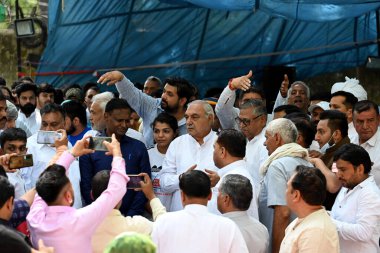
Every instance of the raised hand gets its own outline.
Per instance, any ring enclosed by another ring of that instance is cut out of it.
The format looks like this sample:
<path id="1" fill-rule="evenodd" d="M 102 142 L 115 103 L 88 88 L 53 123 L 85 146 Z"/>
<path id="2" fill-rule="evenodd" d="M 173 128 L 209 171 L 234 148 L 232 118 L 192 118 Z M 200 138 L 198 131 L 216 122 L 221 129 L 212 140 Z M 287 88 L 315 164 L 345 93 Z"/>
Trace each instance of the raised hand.
<path id="1" fill-rule="evenodd" d="M 250 78 L 254 77 L 251 69 L 248 74 L 239 77 L 233 78 L 230 84 L 232 89 L 239 89 L 244 91 L 248 90 L 251 86 L 251 82 Z"/>
<path id="2" fill-rule="evenodd" d="M 97 82 L 101 84 L 102 84 L 106 83 L 108 86 L 113 85 L 118 82 L 122 80 L 124 77 L 123 73 L 122 73 L 119 71 L 112 71 L 104 74 L 99 78 Z"/>
<path id="3" fill-rule="evenodd" d="M 107 153 L 106 151 L 106 155 L 110 155 L 122 157 L 121 149 L 120 148 L 120 144 L 116 138 L 115 134 L 112 134 L 112 141 L 111 143 L 106 141 L 103 142 L 106 147 L 107 147 L 108 151 Z"/>
<path id="4" fill-rule="evenodd" d="M 217 172 L 216 172 L 212 170 L 205 169 L 206 174 L 209 176 L 211 183 L 211 187 L 213 187 L 219 182 L 220 178 L 220 177 Z"/>
<path id="5" fill-rule="evenodd" d="M 139 182 L 141 183 L 140 184 L 141 188 L 134 189 L 137 191 L 142 191 L 146 197 L 149 201 L 155 198 L 156 197 L 154 193 L 152 182 L 148 174 L 146 173 L 141 173 L 137 176 L 143 176 L 144 178 L 144 180 Z"/>
<path id="6" fill-rule="evenodd" d="M 289 80 L 287 74 L 285 74 L 284 77 L 284 79 L 282 83 L 281 84 L 280 89 L 280 93 L 283 98 L 286 98 L 287 96 L 287 94 L 289 86 Z"/>
<path id="7" fill-rule="evenodd" d="M 88 136 L 84 136 L 82 139 L 77 141 L 75 145 L 71 150 L 71 152 L 73 155 L 73 156 L 77 157 L 88 154 L 96 152 L 94 150 L 90 149 L 89 148 L 89 143 L 88 139 L 92 137 L 89 134 Z"/>

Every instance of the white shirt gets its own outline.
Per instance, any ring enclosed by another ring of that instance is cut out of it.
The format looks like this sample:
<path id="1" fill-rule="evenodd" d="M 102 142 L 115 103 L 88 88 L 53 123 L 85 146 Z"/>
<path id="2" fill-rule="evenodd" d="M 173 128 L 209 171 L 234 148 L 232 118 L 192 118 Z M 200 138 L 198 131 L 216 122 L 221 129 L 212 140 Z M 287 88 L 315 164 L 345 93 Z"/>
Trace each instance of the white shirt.
<path id="1" fill-rule="evenodd" d="M 250 206 L 247 212 L 249 216 L 258 220 L 258 207 L 257 202 L 254 182 L 247 168 L 247 164 L 244 160 L 240 160 L 232 163 L 222 168 L 218 172 L 219 177 L 220 175 L 220 179 L 216 185 L 212 189 L 212 197 L 207 206 L 210 213 L 221 215 L 217 207 L 217 200 L 220 186 L 224 177 L 231 174 L 237 174 L 245 177 L 250 180 L 251 184 L 252 184 L 253 196 Z"/>
<path id="2" fill-rule="evenodd" d="M 6 173 L 8 177 L 9 182 L 14 186 L 15 190 L 15 199 L 17 199 L 24 195 L 26 192 L 25 186 L 25 182 L 23 178 L 22 179 L 21 171 L 19 168 L 16 172 L 12 173 Z M 25 169 L 29 169 L 27 168 L 22 168 Z"/>
<path id="3" fill-rule="evenodd" d="M 18 117 L 16 121 L 16 126 L 18 127 L 22 127 L 24 124 L 29 131 L 29 132 L 33 134 L 37 132 L 40 128 L 41 124 L 41 117 L 40 112 L 38 109 L 34 109 L 36 110 L 28 117 L 26 117 L 24 113 L 19 110 L 18 113 Z M 19 123 L 22 122 L 23 122 L 23 124 Z"/>
<path id="4" fill-rule="evenodd" d="M 353 122 L 350 122 L 348 125 L 348 137 L 349 137 L 351 141 L 351 143 L 353 139 L 357 138 L 358 135 L 354 126 Z"/>
<path id="5" fill-rule="evenodd" d="M 208 213 L 206 206 L 195 204 L 185 206 L 184 210 L 168 213 L 161 216 L 153 225 L 152 239 L 157 246 L 157 253 L 244 253 L 248 252 L 245 242 L 240 231 L 233 221 L 223 217 Z"/>
<path id="6" fill-rule="evenodd" d="M 235 222 L 242 234 L 247 246 L 250 253 L 267 253 L 269 242 L 269 236 L 267 228 L 261 223 L 257 220 L 249 217 L 246 211 L 233 211 L 235 212 L 224 213 L 223 216 L 228 218 Z"/>
<path id="7" fill-rule="evenodd" d="M 125 135 L 129 137 L 140 141 L 144 143 L 145 147 L 146 145 L 145 139 L 141 133 L 129 127 Z M 100 132 L 96 130 L 92 129 L 92 130 L 87 131 L 85 135 L 83 136 L 89 136 L 87 135 L 95 136 L 99 136 L 100 134 Z"/>
<path id="8" fill-rule="evenodd" d="M 151 176 L 153 187 L 155 194 L 160 200 L 167 210 L 169 211 L 172 200 L 172 193 L 166 193 L 162 190 L 160 182 L 160 172 L 162 169 L 162 164 L 165 157 L 165 154 L 160 153 L 157 148 L 157 144 L 156 143 L 154 147 L 148 150 L 149 160 L 151 168 Z"/>
<path id="9" fill-rule="evenodd" d="M 350 252 L 355 253 L 361 252 L 366 253 L 376 253 L 380 252 L 379 245 L 379 239 L 380 235 L 379 231 L 380 221 L 380 191 L 375 182 L 373 177 L 371 176 L 349 191 L 346 187 L 342 187 L 336 199 L 331 211 L 331 216 L 337 228 L 339 237 L 341 252 L 346 253 Z"/>
<path id="10" fill-rule="evenodd" d="M 256 195 L 256 199 L 257 199 L 260 188 L 260 183 L 262 179 L 262 177 L 259 172 L 260 167 L 261 167 L 268 157 L 268 152 L 265 146 L 264 145 L 265 140 L 266 142 L 265 133 L 265 128 L 263 128 L 263 130 L 258 135 L 254 137 L 251 141 L 247 142 L 246 149 L 246 154 L 245 159 L 247 162 L 248 169 L 254 181 L 255 191 Z"/>
<path id="11" fill-rule="evenodd" d="M 160 183 L 163 191 L 169 193 L 173 193 L 172 202 L 169 211 L 183 210 L 179 188 L 179 175 L 187 171 L 192 166 L 196 164 L 197 165 L 196 169 L 204 171 L 206 169 L 217 171 L 218 170 L 215 165 L 213 159 L 214 144 L 217 138 L 217 134 L 211 130 L 208 135 L 204 137 L 204 141 L 201 146 L 193 137 L 188 134 L 183 135 L 178 137 L 172 141 L 167 151 L 166 156 L 162 165 L 162 169 L 160 173 Z"/>
<path id="12" fill-rule="evenodd" d="M 37 132 L 27 139 L 27 143 L 28 153 L 33 155 L 33 165 L 34 166 L 22 169 L 22 177 L 24 178 L 26 190 L 30 190 L 35 186 L 40 174 L 46 169 L 50 161 L 56 153 L 56 149 L 55 148 L 45 144 L 37 144 Z M 79 162 L 76 160 L 70 165 L 68 177 L 73 187 L 75 199 L 74 200 L 74 208 L 81 208 L 82 204 L 80 188 L 80 177 Z M 69 142 L 68 145 L 69 149 L 73 147 L 71 145 Z"/>
<path id="13" fill-rule="evenodd" d="M 371 160 L 373 164 L 371 171 L 371 175 L 373 175 L 376 183 L 380 188 L 380 130 L 378 129 L 374 136 L 364 143 L 360 145 L 362 147 L 369 153 Z M 352 143 L 359 145 L 359 137 L 358 135 L 352 140 Z"/>

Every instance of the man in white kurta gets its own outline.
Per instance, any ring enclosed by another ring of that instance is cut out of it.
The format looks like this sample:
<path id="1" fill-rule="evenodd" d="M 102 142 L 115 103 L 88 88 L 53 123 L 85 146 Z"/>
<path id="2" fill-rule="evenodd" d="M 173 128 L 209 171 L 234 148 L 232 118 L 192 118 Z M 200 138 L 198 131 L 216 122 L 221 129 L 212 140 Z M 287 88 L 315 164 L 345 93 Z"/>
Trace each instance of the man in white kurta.
<path id="1" fill-rule="evenodd" d="M 371 168 L 371 162 L 370 157 L 366 151 L 360 146 L 353 144 L 347 144 L 337 150 L 335 154 L 336 166 L 338 171 L 337 175 L 343 186 L 340 191 L 331 210 L 331 216 L 337 228 L 342 253 L 352 253 L 356 252 L 375 253 L 380 252 L 379 243 L 380 234 L 379 230 L 380 222 L 380 191 L 375 182 L 374 177 L 369 175 Z"/>
<path id="2" fill-rule="evenodd" d="M 268 229 L 256 219 L 249 216 L 247 211 L 251 203 L 253 196 L 253 189 L 251 182 L 244 176 L 236 174 L 231 174 L 224 177 L 221 182 L 217 198 L 217 203 L 219 211 L 226 217 L 232 220 L 237 225 L 243 236 L 250 253 L 266 253 L 268 250 L 269 238 Z"/>
<path id="3" fill-rule="evenodd" d="M 245 155 L 245 147 L 246 139 L 244 135 L 240 132 L 236 130 L 232 129 L 227 129 L 220 132 L 216 141 L 214 145 L 214 153 L 213 157 L 215 165 L 220 169 L 217 172 L 220 178 L 216 185 L 212 189 L 212 197 L 208 204 L 208 208 L 210 212 L 216 214 L 221 215 L 220 211 L 218 210 L 217 201 L 219 190 L 224 177 L 231 174 L 236 174 L 241 175 L 248 179 L 253 187 L 253 193 L 250 204 L 247 214 L 253 218 L 258 219 L 257 195 L 255 191 L 254 182 L 248 170 L 247 164 L 243 159 Z"/>
<path id="4" fill-rule="evenodd" d="M 181 187 L 181 199 L 184 206 L 184 210 L 168 213 L 161 216 L 155 223 L 153 227 L 152 238 L 157 246 L 158 253 L 220 253 L 247 253 L 248 249 L 238 228 L 231 220 L 208 212 L 206 205 L 211 196 L 211 185 L 209 177 L 203 172 L 198 170 L 185 172 L 181 175 L 179 183 Z"/>
<path id="5" fill-rule="evenodd" d="M 35 133 L 30 137 L 28 138 L 27 143 L 28 153 L 33 155 L 33 166 L 22 170 L 22 177 L 24 178 L 26 190 L 30 190 L 35 186 L 39 176 L 47 167 L 50 161 L 56 153 L 56 148 L 48 144 L 41 144 L 37 143 L 37 133 Z M 56 131 L 60 129 L 65 129 L 65 120 L 63 110 L 60 105 L 52 104 L 48 104 L 42 108 L 41 112 L 42 118 L 41 130 L 48 131 Z M 80 176 L 79 163 L 76 159 L 70 166 L 69 174 L 68 176 L 73 187 L 75 196 L 74 207 L 78 208 L 82 207 L 80 187 Z M 70 143 L 68 143 L 68 148 L 72 147 Z"/>
<path id="6" fill-rule="evenodd" d="M 177 137 L 169 146 L 165 159 L 162 165 L 162 169 L 160 173 L 160 182 L 163 192 L 173 193 L 172 202 L 169 211 L 176 211 L 184 209 L 181 202 L 179 187 L 179 175 L 185 172 L 191 167 L 196 165 L 195 169 L 205 171 L 206 169 L 216 171 L 217 169 L 215 166 L 213 159 L 213 146 L 217 137 L 216 133 L 211 130 L 212 123 L 214 118 L 212 107 L 207 102 L 199 100 L 196 100 L 189 104 L 188 108 L 185 115 L 188 134 Z"/>

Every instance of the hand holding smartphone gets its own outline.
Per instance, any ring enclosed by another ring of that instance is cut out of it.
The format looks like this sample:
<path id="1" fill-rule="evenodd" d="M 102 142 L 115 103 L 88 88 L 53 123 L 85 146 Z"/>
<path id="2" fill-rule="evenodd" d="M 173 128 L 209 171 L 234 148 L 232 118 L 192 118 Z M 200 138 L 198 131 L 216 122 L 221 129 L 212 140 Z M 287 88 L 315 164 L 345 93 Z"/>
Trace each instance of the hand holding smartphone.
<path id="1" fill-rule="evenodd" d="M 9 169 L 16 169 L 33 166 L 33 159 L 32 154 L 27 154 L 25 155 L 19 155 L 11 156 L 9 159 Z"/>
<path id="2" fill-rule="evenodd" d="M 89 149 L 92 149 L 96 151 L 108 151 L 107 147 L 105 146 L 103 142 L 105 141 L 110 142 L 112 142 L 112 137 L 90 137 L 89 140 Z"/>
<path id="3" fill-rule="evenodd" d="M 62 134 L 58 132 L 54 131 L 47 131 L 39 130 L 37 133 L 37 143 L 42 144 L 53 144 L 55 143 L 55 139 L 60 139 L 62 136 Z"/>
<path id="4" fill-rule="evenodd" d="M 140 182 L 145 180 L 143 176 L 135 175 L 129 175 L 127 176 L 131 179 L 130 180 L 127 184 L 127 189 L 136 189 L 141 188 Z"/>

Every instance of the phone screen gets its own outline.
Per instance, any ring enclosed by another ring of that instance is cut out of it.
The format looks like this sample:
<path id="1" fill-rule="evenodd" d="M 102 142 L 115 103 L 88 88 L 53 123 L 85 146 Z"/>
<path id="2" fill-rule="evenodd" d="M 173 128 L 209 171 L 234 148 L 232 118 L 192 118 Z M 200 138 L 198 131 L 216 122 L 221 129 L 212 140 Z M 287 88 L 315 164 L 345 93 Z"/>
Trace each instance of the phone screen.
<path id="1" fill-rule="evenodd" d="M 37 134 L 37 143 L 42 144 L 54 144 L 56 138 L 61 138 L 62 134 L 55 131 L 45 131 L 39 130 Z"/>
<path id="2" fill-rule="evenodd" d="M 29 154 L 25 155 L 18 155 L 10 157 L 9 164 L 9 168 L 12 169 L 16 169 L 20 168 L 29 167 L 33 166 L 33 159 L 32 154 Z"/>
<path id="3" fill-rule="evenodd" d="M 98 151 L 109 151 L 103 143 L 104 141 L 111 142 L 112 142 L 112 138 L 110 137 L 91 137 L 89 143 L 89 148 Z"/>
<path id="4" fill-rule="evenodd" d="M 132 189 L 141 188 L 140 182 L 144 180 L 144 177 L 136 175 L 129 175 L 127 176 L 131 179 L 130 180 L 127 184 L 127 189 Z"/>

